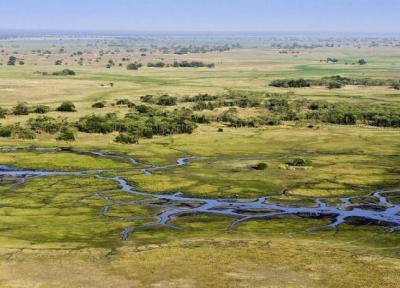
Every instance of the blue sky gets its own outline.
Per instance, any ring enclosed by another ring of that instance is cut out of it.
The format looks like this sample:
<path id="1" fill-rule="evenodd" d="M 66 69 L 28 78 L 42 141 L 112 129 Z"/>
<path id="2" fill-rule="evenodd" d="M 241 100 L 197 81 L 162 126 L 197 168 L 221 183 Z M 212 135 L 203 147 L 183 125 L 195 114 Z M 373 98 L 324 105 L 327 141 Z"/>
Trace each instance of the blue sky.
<path id="1" fill-rule="evenodd" d="M 0 29 L 19 29 L 112 30 L 143 31 L 218 31 L 313 32 L 400 32 L 400 0 L 79 0 L 0 0 Z"/>

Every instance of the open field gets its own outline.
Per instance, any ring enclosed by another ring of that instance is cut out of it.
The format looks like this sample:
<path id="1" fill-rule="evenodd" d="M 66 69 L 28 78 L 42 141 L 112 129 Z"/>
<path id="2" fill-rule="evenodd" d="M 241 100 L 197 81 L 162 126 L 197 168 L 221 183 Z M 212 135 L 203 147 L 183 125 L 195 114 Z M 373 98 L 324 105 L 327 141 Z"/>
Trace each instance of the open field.
<path id="1" fill-rule="evenodd" d="M 146 204 L 147 196 L 125 193 L 111 177 L 122 177 L 138 191 L 166 195 L 182 192 L 184 196 L 212 199 L 234 199 L 251 201 L 263 196 L 271 196 L 268 201 L 290 205 L 312 205 L 318 197 L 329 203 L 338 203 L 342 197 L 365 196 L 366 200 L 374 190 L 400 189 L 400 129 L 396 127 L 377 127 L 358 120 L 352 125 L 338 125 L 313 119 L 283 120 L 275 125 L 236 128 L 217 120 L 230 107 L 222 106 L 211 110 L 195 111 L 195 115 L 211 117 L 209 123 L 198 123 L 192 134 L 178 133 L 139 138 L 137 145 L 115 143 L 118 132 L 97 133 L 75 132 L 75 141 L 58 141 L 54 133 L 38 132 L 33 140 L 14 137 L 0 137 L 0 164 L 16 168 L 50 171 L 86 172 L 79 176 L 69 174 L 43 177 L 1 177 L 0 185 L 0 287 L 333 287 L 398 287 L 400 278 L 400 230 L 389 233 L 386 223 L 342 224 L 335 228 L 327 227 L 332 218 L 299 215 L 247 221 L 230 230 L 231 217 L 204 214 L 173 217 L 170 222 L 175 228 L 143 225 L 163 210 L 161 206 Z M 94 47 L 84 41 L 28 40 L 0 40 L 0 69 L 0 107 L 11 111 L 18 102 L 27 102 L 29 106 L 47 105 L 52 109 L 46 116 L 66 118 L 72 124 L 87 115 L 115 113 L 121 118 L 135 108 L 113 104 L 119 99 L 127 99 L 136 106 L 143 104 L 140 96 L 168 94 L 177 98 L 177 105 L 162 107 L 153 103 L 147 105 L 173 113 L 175 108 L 192 108 L 192 103 L 184 102 L 185 97 L 203 93 L 222 95 L 231 89 L 240 93 L 268 93 L 289 99 L 290 104 L 305 101 L 366 108 L 378 107 L 400 111 L 400 91 L 388 86 L 347 85 L 339 89 L 314 86 L 303 88 L 280 88 L 268 86 L 275 79 L 320 79 L 325 76 L 400 80 L 400 49 L 396 47 L 347 47 L 301 49 L 295 54 L 280 54 L 278 50 L 264 47 L 235 49 L 180 55 L 135 49 L 130 53 L 124 48 L 108 53 L 96 62 L 100 50 L 115 50 L 104 44 Z M 142 67 L 137 71 L 127 70 L 125 65 L 136 60 L 144 64 L 161 60 L 167 63 L 177 61 L 201 61 L 215 64 L 215 68 Z M 257 107 L 236 107 L 238 118 L 269 116 L 263 103 Z M 27 121 L 39 115 L 8 115 L 0 121 L 2 127 Z M 178 158 L 193 156 L 188 163 L 155 170 L 148 176 L 143 170 L 175 163 Z M 77 111 L 71 113 L 54 111 L 65 100 L 73 101 Z M 5 65 L 15 49 L 25 65 Z M 76 76 L 51 76 L 52 72 L 67 68 L 75 70 Z M 131 227 L 137 227 L 126 241 L 121 241 L 121 232 Z M 291 166 L 288 161 L 299 158 L 307 160 L 309 165 Z M 30 51 L 50 49 L 53 53 L 41 56 Z M 400 203 L 399 193 L 388 196 L 391 203 Z M 98 101 L 105 101 L 105 108 L 97 109 L 91 106 Z M 361 58 L 367 59 L 368 65 L 351 65 Z M 326 63 L 326 57 L 338 58 L 340 63 Z M 254 169 L 259 162 L 268 164 L 265 170 Z M 64 148 L 60 150 L 35 149 L 31 147 Z M 105 68 L 110 59 L 117 65 Z M 64 60 L 62 65 L 53 65 L 59 59 Z M 106 152 L 104 157 L 90 152 Z M 125 56 L 131 59 L 119 66 Z M 67 52 L 57 53 L 62 46 Z M 85 50 L 82 55 L 69 55 Z"/>

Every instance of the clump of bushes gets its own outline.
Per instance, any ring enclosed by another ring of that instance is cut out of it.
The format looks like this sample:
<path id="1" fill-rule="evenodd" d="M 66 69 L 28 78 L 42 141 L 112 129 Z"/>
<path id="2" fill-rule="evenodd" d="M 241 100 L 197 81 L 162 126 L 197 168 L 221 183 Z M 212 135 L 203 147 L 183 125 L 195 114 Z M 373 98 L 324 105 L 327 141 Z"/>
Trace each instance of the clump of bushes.
<path id="1" fill-rule="evenodd" d="M 329 82 L 326 87 L 329 89 L 338 89 L 342 88 L 342 84 L 340 82 L 332 81 L 333 82 Z"/>
<path id="2" fill-rule="evenodd" d="M 76 112 L 76 108 L 74 104 L 70 101 L 66 101 L 62 102 L 62 103 L 59 107 L 58 106 L 56 110 L 60 112 Z"/>
<path id="3" fill-rule="evenodd" d="M 37 105 L 37 106 L 33 108 L 33 113 L 40 114 L 44 114 L 49 112 L 50 111 L 50 107 L 45 105 Z"/>
<path id="4" fill-rule="evenodd" d="M 287 88 L 299 88 L 310 87 L 311 85 L 310 81 L 301 78 L 299 79 L 289 79 L 279 80 L 275 80 L 270 83 L 270 86 L 276 87 Z"/>
<path id="5" fill-rule="evenodd" d="M 214 95 L 211 95 L 206 93 L 204 94 L 199 94 L 192 96 L 186 96 L 183 98 L 183 102 L 197 102 L 210 101 L 214 101 L 218 99 L 218 96 Z"/>
<path id="6" fill-rule="evenodd" d="M 203 67 L 214 68 L 215 66 L 215 64 L 213 63 L 205 64 L 204 62 L 198 61 L 194 61 L 188 62 L 190 61 L 183 61 L 179 62 L 174 60 L 173 67 L 194 68 L 198 68 Z"/>
<path id="7" fill-rule="evenodd" d="M 163 62 L 160 61 L 155 63 L 149 62 L 147 65 L 147 67 L 162 68 L 163 68 L 167 65 Z"/>
<path id="8" fill-rule="evenodd" d="M 36 137 L 36 133 L 27 127 L 23 127 L 19 124 L 21 123 L 15 123 L 17 124 L 9 125 L 4 127 L 0 127 L 0 137 L 14 137 L 20 139 L 35 139 Z"/>
<path id="9" fill-rule="evenodd" d="M 134 144 L 138 143 L 138 139 L 139 139 L 137 135 L 130 134 L 126 133 L 119 133 L 119 134 L 115 139 L 114 141 L 118 143 L 125 144 Z"/>
<path id="10" fill-rule="evenodd" d="M 309 166 L 313 163 L 310 160 L 302 158 L 293 158 L 295 159 L 288 160 L 286 163 L 287 165 L 295 167 L 302 167 Z"/>
<path id="11" fill-rule="evenodd" d="M 101 101 L 94 103 L 92 106 L 92 108 L 104 108 L 106 103 L 104 102 L 106 101 Z"/>
<path id="12" fill-rule="evenodd" d="M 167 95 L 161 95 L 157 100 L 157 105 L 164 106 L 172 106 L 176 105 L 177 99 L 178 98 Z"/>
<path id="13" fill-rule="evenodd" d="M 135 104 L 128 99 L 120 99 L 116 100 L 115 106 L 116 105 L 121 106 L 125 105 L 129 107 L 130 108 L 136 107 L 135 106 Z"/>
<path id="14" fill-rule="evenodd" d="M 55 119 L 55 118 L 43 115 L 44 116 L 39 116 L 36 118 L 31 118 L 27 121 L 27 125 L 29 128 L 37 133 L 46 132 L 44 133 L 54 134 L 58 132 L 64 127 L 68 124 L 66 120 L 61 118 Z"/>
<path id="15" fill-rule="evenodd" d="M 89 133 L 99 133 L 106 134 L 111 132 L 114 131 L 114 127 L 113 118 L 112 119 L 109 115 L 103 116 L 92 115 L 81 118 L 77 124 L 77 127 L 79 131 Z"/>
<path id="16" fill-rule="evenodd" d="M 127 70 L 139 70 L 143 65 L 140 63 L 136 62 L 134 63 L 129 63 L 126 67 Z"/>
<path id="17" fill-rule="evenodd" d="M 74 71 L 70 69 L 63 69 L 65 70 L 57 71 L 52 73 L 53 76 L 74 76 L 76 75 L 75 71 Z"/>
<path id="18" fill-rule="evenodd" d="M 16 115 L 28 115 L 29 113 L 29 108 L 26 103 L 21 102 L 17 104 L 13 109 L 13 114 Z"/>
<path id="19" fill-rule="evenodd" d="M 177 102 L 177 98 L 175 97 L 170 96 L 167 94 L 165 94 L 158 97 L 156 97 L 152 95 L 147 95 L 141 96 L 141 101 L 147 103 L 156 104 L 160 106 L 175 106 Z"/>
<path id="20" fill-rule="evenodd" d="M 75 141 L 75 132 L 73 128 L 67 126 L 62 128 L 59 135 L 56 139 L 59 141 Z"/>

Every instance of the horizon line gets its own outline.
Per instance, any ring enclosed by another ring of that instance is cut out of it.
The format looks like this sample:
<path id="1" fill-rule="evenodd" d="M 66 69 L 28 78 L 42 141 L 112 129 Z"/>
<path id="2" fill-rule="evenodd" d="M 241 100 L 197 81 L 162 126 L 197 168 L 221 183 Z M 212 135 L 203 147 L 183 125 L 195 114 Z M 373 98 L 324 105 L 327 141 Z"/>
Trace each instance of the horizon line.
<path id="1" fill-rule="evenodd" d="M 34 32 L 38 33 L 43 32 L 74 32 L 97 33 L 101 32 L 104 33 L 163 33 L 167 34 L 172 33 L 184 33 L 182 34 L 192 33 L 196 34 L 198 33 L 219 34 L 223 33 L 234 34 L 272 34 L 276 33 L 291 34 L 399 34 L 400 37 L 400 32 L 390 31 L 306 31 L 284 30 L 269 31 L 267 30 L 157 30 L 146 30 L 124 29 L 93 29 L 89 28 L 81 29 L 55 28 L 0 28 L 0 32 Z"/>

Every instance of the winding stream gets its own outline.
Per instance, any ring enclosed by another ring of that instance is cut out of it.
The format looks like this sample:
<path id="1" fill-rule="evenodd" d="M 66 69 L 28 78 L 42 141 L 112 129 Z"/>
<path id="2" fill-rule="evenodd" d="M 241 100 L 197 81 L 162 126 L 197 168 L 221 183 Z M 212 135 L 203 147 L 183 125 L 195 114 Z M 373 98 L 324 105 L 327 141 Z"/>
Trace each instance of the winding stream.
<path id="1" fill-rule="evenodd" d="M 335 228 L 344 223 L 361 225 L 372 223 L 387 226 L 390 232 L 400 229 L 400 205 L 390 202 L 388 195 L 400 192 L 400 190 L 384 191 L 375 191 L 369 195 L 341 198 L 338 204 L 328 205 L 327 199 L 320 198 L 314 200 L 312 205 L 304 206 L 272 203 L 272 197 L 261 197 L 257 199 L 239 199 L 231 200 L 227 199 L 193 198 L 186 197 L 180 192 L 171 195 L 161 194 L 154 194 L 147 192 L 138 191 L 121 176 L 105 177 L 101 171 L 96 171 L 95 176 L 101 179 L 111 180 L 117 183 L 122 191 L 129 194 L 145 197 L 145 200 L 129 201 L 125 202 L 115 201 L 97 191 L 95 195 L 101 197 L 109 203 L 100 212 L 100 217 L 105 217 L 112 208 L 121 205 L 147 205 L 159 208 L 162 212 L 157 215 L 143 218 L 157 220 L 135 227 L 130 227 L 121 232 L 121 240 L 127 240 L 130 234 L 141 227 L 148 226 L 163 226 L 178 229 L 180 228 L 171 224 L 172 218 L 187 215 L 202 214 L 228 216 L 233 219 L 228 229 L 232 229 L 242 222 L 257 219 L 268 219 L 280 217 L 293 216 L 319 218 L 329 218 L 332 222 L 327 226 Z M 69 172 L 32 170 L 16 168 L 0 165 L 0 178 L 5 176 L 14 178 L 20 183 L 32 177 L 47 177 L 63 175 L 83 176 L 88 175 L 93 175 L 86 172 Z M 185 157 L 177 160 L 175 164 L 140 169 L 143 174 L 151 176 L 154 171 L 187 165 L 193 157 Z M 127 160 L 126 156 L 113 155 L 97 152 L 84 152 L 93 156 Z M 132 158 L 127 158 L 133 166 L 141 163 Z M 364 203 L 357 204 L 357 200 L 365 200 Z M 372 199 L 366 205 L 365 201 L 368 199 Z M 83 153 L 81 152 L 71 151 L 71 153 Z M 6 152 L 11 150 L 0 149 Z"/>

